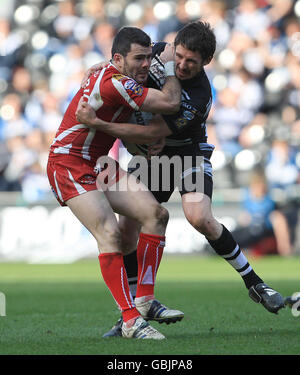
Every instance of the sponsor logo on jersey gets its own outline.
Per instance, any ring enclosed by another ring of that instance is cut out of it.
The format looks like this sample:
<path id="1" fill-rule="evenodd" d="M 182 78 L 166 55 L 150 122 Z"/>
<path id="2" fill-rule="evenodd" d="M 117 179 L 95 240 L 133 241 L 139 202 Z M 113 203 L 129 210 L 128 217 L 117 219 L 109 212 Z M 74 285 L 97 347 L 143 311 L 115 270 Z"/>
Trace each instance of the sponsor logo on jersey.
<path id="1" fill-rule="evenodd" d="M 187 110 L 189 110 L 193 112 L 193 113 L 197 113 L 198 112 L 197 108 L 196 108 L 189 103 L 188 103 L 183 100 L 182 99 L 181 106 L 183 107 Z"/>
<path id="2" fill-rule="evenodd" d="M 112 78 L 117 80 L 120 81 L 127 78 L 125 75 L 121 74 L 117 73 L 119 74 L 114 74 L 113 73 Z"/>
<path id="3" fill-rule="evenodd" d="M 179 128 L 180 128 L 186 125 L 188 121 L 186 118 L 181 117 L 179 118 L 175 121 L 175 124 L 178 129 Z"/>
<path id="4" fill-rule="evenodd" d="M 188 110 L 184 110 L 182 114 L 179 118 L 176 119 L 175 124 L 177 128 L 180 128 L 185 126 L 189 123 L 187 122 L 193 120 L 196 114 L 196 110 L 192 109 Z"/>
<path id="5" fill-rule="evenodd" d="M 83 184 L 94 184 L 96 180 L 96 177 L 92 175 L 86 174 L 80 178 L 79 182 Z"/>
<path id="6" fill-rule="evenodd" d="M 143 94 L 143 90 L 144 90 L 143 86 L 138 83 L 134 80 L 133 79 L 129 79 L 124 83 L 124 87 L 127 91 L 131 91 L 135 94 L 139 96 L 141 96 Z"/>
<path id="7" fill-rule="evenodd" d="M 194 113 L 193 113 L 189 111 L 184 111 L 183 113 L 183 117 L 187 119 L 188 120 L 192 120 L 194 117 L 195 116 Z"/>

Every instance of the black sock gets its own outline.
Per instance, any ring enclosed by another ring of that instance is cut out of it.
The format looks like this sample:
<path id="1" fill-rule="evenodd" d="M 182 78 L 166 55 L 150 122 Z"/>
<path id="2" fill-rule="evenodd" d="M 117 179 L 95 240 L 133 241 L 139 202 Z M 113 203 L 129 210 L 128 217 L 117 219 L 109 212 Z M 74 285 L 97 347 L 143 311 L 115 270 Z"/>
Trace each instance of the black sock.
<path id="1" fill-rule="evenodd" d="M 247 259 L 241 250 L 231 234 L 223 224 L 223 230 L 221 236 L 216 240 L 211 240 L 207 239 L 210 244 L 217 254 L 221 256 L 239 273 L 248 289 L 252 286 L 264 282 L 254 271 L 250 265 Z"/>
<path id="2" fill-rule="evenodd" d="M 123 256 L 124 264 L 126 271 L 129 285 L 131 294 L 134 299 L 136 295 L 137 284 L 138 272 L 137 253 L 137 249 L 131 253 L 127 255 Z"/>

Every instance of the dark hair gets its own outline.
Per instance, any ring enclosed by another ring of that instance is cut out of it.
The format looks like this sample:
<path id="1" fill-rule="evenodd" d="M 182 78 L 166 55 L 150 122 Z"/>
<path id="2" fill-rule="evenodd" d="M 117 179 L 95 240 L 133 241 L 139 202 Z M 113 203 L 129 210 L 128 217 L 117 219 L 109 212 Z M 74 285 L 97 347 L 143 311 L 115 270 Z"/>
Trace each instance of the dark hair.
<path id="1" fill-rule="evenodd" d="M 149 36 L 142 30 L 136 27 L 122 27 L 119 31 L 115 37 L 113 43 L 111 51 L 113 57 L 115 53 L 119 53 L 126 58 L 127 53 L 131 51 L 131 44 L 135 43 L 144 47 L 149 47 L 151 44 L 151 40 Z"/>
<path id="2" fill-rule="evenodd" d="M 215 52 L 216 46 L 216 38 L 213 31 L 209 25 L 211 24 L 200 21 L 195 21 L 188 24 L 178 31 L 174 43 L 175 47 L 180 44 L 189 50 L 199 53 L 204 61 L 212 58 Z"/>

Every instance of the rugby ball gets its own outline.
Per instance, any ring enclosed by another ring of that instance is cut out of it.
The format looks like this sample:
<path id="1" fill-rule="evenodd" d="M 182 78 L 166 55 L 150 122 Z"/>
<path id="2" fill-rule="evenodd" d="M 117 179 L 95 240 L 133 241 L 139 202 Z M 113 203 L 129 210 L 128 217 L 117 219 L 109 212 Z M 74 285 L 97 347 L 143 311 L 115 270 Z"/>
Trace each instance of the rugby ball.
<path id="1" fill-rule="evenodd" d="M 149 121 L 153 118 L 152 114 L 147 112 L 135 111 L 132 115 L 129 121 L 130 123 L 143 126 L 147 126 L 149 123 Z M 123 145 L 124 145 L 129 153 L 133 155 L 139 155 L 144 156 L 146 157 L 148 153 L 148 145 L 144 144 L 138 144 L 127 142 L 122 140 Z"/>

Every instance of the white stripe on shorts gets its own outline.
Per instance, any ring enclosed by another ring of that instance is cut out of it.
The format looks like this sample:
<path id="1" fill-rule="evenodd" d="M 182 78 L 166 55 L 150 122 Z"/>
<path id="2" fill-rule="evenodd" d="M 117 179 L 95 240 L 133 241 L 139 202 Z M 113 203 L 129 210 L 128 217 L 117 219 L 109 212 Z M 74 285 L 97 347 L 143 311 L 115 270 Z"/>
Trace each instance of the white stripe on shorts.
<path id="1" fill-rule="evenodd" d="M 76 189 L 79 194 L 83 194 L 83 193 L 87 192 L 80 184 L 75 181 L 70 171 L 67 169 L 69 176 L 70 179 L 73 183 Z"/>
<path id="2" fill-rule="evenodd" d="M 63 202 L 64 202 L 63 198 L 62 197 L 61 191 L 60 191 L 56 177 L 56 172 L 55 170 L 53 175 L 56 188 L 58 196 L 62 203 Z"/>

